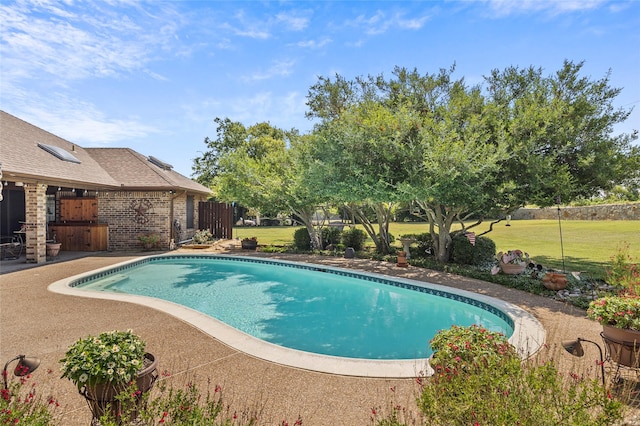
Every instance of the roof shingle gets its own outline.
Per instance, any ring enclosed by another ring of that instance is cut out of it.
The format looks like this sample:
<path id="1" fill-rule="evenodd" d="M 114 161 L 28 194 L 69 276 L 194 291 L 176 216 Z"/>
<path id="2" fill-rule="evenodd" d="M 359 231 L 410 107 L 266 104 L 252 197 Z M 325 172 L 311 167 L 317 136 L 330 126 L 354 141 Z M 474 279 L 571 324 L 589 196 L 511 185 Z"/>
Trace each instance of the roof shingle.
<path id="1" fill-rule="evenodd" d="M 113 189 L 117 188 L 159 190 L 181 189 L 204 194 L 212 192 L 208 188 L 172 170 L 162 168 L 150 162 L 147 157 L 129 148 L 84 148 L 43 130 L 5 112 L 0 110 L 0 161 L 5 176 L 23 179 L 43 180 L 50 184 L 81 187 Z M 62 160 L 38 146 L 38 143 L 45 144 L 64 149 L 78 159 L 81 163 L 76 163 Z"/>

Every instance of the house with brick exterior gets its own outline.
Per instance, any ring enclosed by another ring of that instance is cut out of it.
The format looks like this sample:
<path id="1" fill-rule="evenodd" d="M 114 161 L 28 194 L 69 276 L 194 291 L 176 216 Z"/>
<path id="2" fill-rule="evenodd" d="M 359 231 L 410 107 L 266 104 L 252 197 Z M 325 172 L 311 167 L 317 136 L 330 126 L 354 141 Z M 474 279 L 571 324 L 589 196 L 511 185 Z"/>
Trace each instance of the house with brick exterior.
<path id="1" fill-rule="evenodd" d="M 45 262 L 47 242 L 61 243 L 61 249 L 71 251 L 134 250 L 142 248 L 141 236 L 152 235 L 157 236 L 156 248 L 168 249 L 173 241 L 177 243 L 190 238 L 199 227 L 198 204 L 211 196 L 208 188 L 174 171 L 172 166 L 153 156 L 145 156 L 129 148 L 84 148 L 28 123 L 4 111 L 0 111 L 0 171 L 1 175 L 0 234 L 4 241 L 14 241 L 19 238 L 25 248 L 27 262 Z"/>

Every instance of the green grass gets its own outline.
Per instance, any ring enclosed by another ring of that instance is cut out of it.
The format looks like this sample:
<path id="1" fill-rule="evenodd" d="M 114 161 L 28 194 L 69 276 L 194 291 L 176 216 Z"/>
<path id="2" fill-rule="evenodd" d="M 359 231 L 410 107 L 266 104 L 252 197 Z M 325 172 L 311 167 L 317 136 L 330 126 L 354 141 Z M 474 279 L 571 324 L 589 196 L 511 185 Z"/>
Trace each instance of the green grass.
<path id="1" fill-rule="evenodd" d="M 569 271 L 581 271 L 596 277 L 603 277 L 605 267 L 616 252 L 625 243 L 629 243 L 629 254 L 636 260 L 640 259 L 640 221 L 561 221 L 564 252 L 565 269 Z M 514 249 L 520 249 L 528 253 L 537 262 L 549 267 L 562 269 L 562 255 L 558 220 L 520 220 L 511 222 L 511 226 L 505 226 L 505 221 L 495 225 L 493 231 L 485 235 L 495 241 L 498 252 Z M 238 227 L 233 230 L 235 238 L 257 236 L 260 245 L 287 245 L 293 242 L 293 233 L 298 227 L 254 227 L 246 228 Z M 428 223 L 391 223 L 390 231 L 396 238 L 402 235 L 428 232 Z M 478 234 L 489 229 L 489 223 L 484 223 L 473 230 Z"/>

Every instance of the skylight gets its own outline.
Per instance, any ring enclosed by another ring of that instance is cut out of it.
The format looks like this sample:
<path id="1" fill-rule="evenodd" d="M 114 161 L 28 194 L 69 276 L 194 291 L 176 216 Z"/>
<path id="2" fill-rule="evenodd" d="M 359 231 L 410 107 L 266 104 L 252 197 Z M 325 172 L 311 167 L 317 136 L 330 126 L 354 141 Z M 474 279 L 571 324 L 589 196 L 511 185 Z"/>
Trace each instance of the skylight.
<path id="1" fill-rule="evenodd" d="M 64 149 L 60 147 L 41 143 L 36 144 L 44 150 L 53 155 L 61 160 L 79 164 L 82 162 L 76 158 L 76 157 Z"/>
<path id="2" fill-rule="evenodd" d="M 148 161 L 164 170 L 169 170 L 173 169 L 173 166 L 155 157 L 149 155 L 148 160 Z"/>

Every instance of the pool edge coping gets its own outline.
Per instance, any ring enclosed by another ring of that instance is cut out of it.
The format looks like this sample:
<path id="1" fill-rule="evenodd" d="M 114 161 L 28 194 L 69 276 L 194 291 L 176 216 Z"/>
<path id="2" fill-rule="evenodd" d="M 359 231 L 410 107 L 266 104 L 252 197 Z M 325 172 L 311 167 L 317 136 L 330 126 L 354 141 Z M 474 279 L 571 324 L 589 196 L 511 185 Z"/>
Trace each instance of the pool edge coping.
<path id="1" fill-rule="evenodd" d="M 516 348 L 523 359 L 533 355 L 542 347 L 546 337 L 546 333 L 542 325 L 532 314 L 517 306 L 497 298 L 470 291 L 433 283 L 356 269 L 343 268 L 302 261 L 272 260 L 248 256 L 235 256 L 231 254 L 200 254 L 166 253 L 157 255 L 143 256 L 96 269 L 59 280 L 49 285 L 47 290 L 63 295 L 121 301 L 143 305 L 168 314 L 191 325 L 234 350 L 255 358 L 294 368 L 337 375 L 376 378 L 409 378 L 432 375 L 433 371 L 427 358 L 403 360 L 375 360 L 359 359 L 317 354 L 283 347 L 254 337 L 232 327 L 219 320 L 190 308 L 171 302 L 145 296 L 76 289 L 69 284 L 83 278 L 150 259 L 161 257 L 205 257 L 244 259 L 261 262 L 280 263 L 349 272 L 376 278 L 400 282 L 419 287 L 425 287 L 470 298 L 489 305 L 503 312 L 513 321 L 513 333 L 509 340 Z"/>

